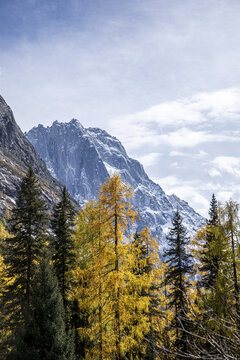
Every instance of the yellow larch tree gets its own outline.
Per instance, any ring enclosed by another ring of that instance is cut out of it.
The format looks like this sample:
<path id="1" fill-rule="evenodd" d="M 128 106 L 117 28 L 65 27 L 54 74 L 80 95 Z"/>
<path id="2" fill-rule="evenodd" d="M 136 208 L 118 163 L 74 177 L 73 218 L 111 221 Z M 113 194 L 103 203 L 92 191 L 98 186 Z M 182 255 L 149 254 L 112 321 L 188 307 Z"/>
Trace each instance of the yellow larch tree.
<path id="1" fill-rule="evenodd" d="M 107 237 L 112 246 L 110 247 L 111 251 L 108 255 L 109 269 L 108 280 L 108 284 L 110 312 L 113 314 L 111 335 L 112 345 L 112 357 L 116 360 L 120 360 L 122 355 L 128 351 L 129 343 L 126 336 L 126 329 L 129 322 L 129 314 L 126 310 L 125 301 L 126 303 L 126 288 L 128 281 L 128 238 L 124 236 L 131 225 L 136 219 L 137 215 L 136 211 L 134 211 L 130 201 L 133 195 L 133 191 L 130 186 L 122 182 L 120 175 L 116 174 L 107 179 L 100 191 L 99 199 L 102 215 L 104 219 L 107 233 Z"/>
<path id="2" fill-rule="evenodd" d="M 73 273 L 75 284 L 75 291 L 73 295 L 78 301 L 80 313 L 85 315 L 84 320 L 77 330 L 85 350 L 80 355 L 85 359 L 110 360 L 119 360 L 125 357 L 136 360 L 146 352 L 148 340 L 143 338 L 151 335 L 151 341 L 160 329 L 158 316 L 162 305 L 161 300 L 160 284 L 163 277 L 163 265 L 159 259 L 157 241 L 151 237 L 149 228 L 144 229 L 140 234 L 142 245 L 138 247 L 130 232 L 130 228 L 138 216 L 131 204 L 132 190 L 128 185 L 123 183 L 119 175 L 114 175 L 106 180 L 101 188 L 98 201 L 89 202 L 80 212 L 75 221 L 74 240 L 75 238 L 77 264 Z M 156 303 L 152 304 L 153 298 Z"/>
<path id="3" fill-rule="evenodd" d="M 6 279 L 5 274 L 5 265 L 3 259 L 2 252 L 0 252 L 0 296 L 1 296 L 7 282 L 7 281 L 11 282 L 11 280 L 10 279 Z M 0 246 L 1 248 L 4 247 L 4 244 L 7 239 L 11 237 L 11 235 L 7 229 L 6 226 L 5 220 L 1 220 L 3 221 L 0 221 Z M 0 324 L 0 341 L 1 347 L 7 334 L 4 327 L 4 321 L 1 321 Z M 0 312 L 0 318 L 2 318 L 2 314 Z"/>

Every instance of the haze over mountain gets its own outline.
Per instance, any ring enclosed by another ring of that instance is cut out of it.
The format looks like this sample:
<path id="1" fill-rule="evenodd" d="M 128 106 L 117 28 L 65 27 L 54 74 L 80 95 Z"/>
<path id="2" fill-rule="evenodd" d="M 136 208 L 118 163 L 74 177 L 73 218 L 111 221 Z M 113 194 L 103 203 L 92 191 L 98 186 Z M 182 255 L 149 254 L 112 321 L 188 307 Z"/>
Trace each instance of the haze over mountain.
<path id="1" fill-rule="evenodd" d="M 71 195 L 81 204 L 96 197 L 100 187 L 100 184 L 104 182 L 105 178 L 113 173 L 120 173 L 122 180 L 133 186 L 134 192 L 134 198 L 133 203 L 135 208 L 139 211 L 141 220 L 138 227 L 150 226 L 153 234 L 164 240 L 164 231 L 168 230 L 175 210 L 179 209 L 183 217 L 185 225 L 192 234 L 199 226 L 205 222 L 204 218 L 195 212 L 185 201 L 181 200 L 175 195 L 167 196 L 161 187 L 150 179 L 145 172 L 143 167 L 138 161 L 133 159 L 128 156 L 124 148 L 118 139 L 110 135 L 105 131 L 98 128 L 84 128 L 78 120 L 74 119 L 68 123 L 60 123 L 56 121 L 49 127 L 45 127 L 41 125 L 30 130 L 26 135 L 30 142 L 32 143 L 46 163 L 50 172 L 67 187 Z"/>

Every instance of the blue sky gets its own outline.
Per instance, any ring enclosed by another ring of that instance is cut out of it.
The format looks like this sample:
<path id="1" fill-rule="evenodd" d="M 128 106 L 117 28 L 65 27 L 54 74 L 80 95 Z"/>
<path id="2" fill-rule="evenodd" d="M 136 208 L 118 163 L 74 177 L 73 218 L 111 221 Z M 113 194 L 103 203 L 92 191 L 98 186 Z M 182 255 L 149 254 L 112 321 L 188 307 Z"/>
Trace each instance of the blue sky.
<path id="1" fill-rule="evenodd" d="M 67 121 L 74 117 L 79 119 L 85 127 L 94 126 L 103 128 L 122 140 L 130 155 L 142 161 L 149 175 L 159 182 L 168 193 L 174 192 L 186 200 L 202 214 L 206 214 L 210 196 L 213 190 L 222 202 L 232 195 L 237 201 L 240 196 L 239 178 L 240 174 L 238 130 L 239 121 L 240 87 L 240 4 L 239 0 L 49 0 L 0 0 L 0 92 L 14 111 L 17 122 L 24 131 L 40 123 L 50 125 L 54 120 Z"/>

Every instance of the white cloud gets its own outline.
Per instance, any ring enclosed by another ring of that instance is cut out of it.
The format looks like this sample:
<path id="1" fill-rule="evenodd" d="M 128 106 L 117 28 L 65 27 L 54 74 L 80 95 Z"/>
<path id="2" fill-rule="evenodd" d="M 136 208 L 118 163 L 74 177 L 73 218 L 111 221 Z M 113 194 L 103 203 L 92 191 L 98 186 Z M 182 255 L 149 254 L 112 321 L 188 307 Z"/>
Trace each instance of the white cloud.
<path id="1" fill-rule="evenodd" d="M 171 190 L 168 191 L 166 190 L 167 188 L 170 189 L 174 186 L 178 184 L 179 184 L 179 180 L 176 176 L 170 175 L 172 176 L 167 176 L 163 178 L 152 178 L 153 181 L 157 183 L 167 191 L 168 194 L 171 194 Z"/>
<path id="2" fill-rule="evenodd" d="M 221 176 L 221 172 L 215 168 L 211 168 L 208 173 L 210 173 L 208 174 L 212 177 L 216 177 Z"/>
<path id="3" fill-rule="evenodd" d="M 240 121 L 240 88 L 231 88 L 219 91 L 197 94 L 189 98 L 180 99 L 176 101 L 166 102 L 137 113 L 113 119 L 110 125 L 110 131 L 120 137 L 120 139 L 132 149 L 138 148 L 144 145 L 148 145 L 157 146 L 163 144 L 176 148 L 190 148 L 204 143 L 215 142 L 230 142 L 239 141 L 239 137 L 235 130 L 223 132 L 221 128 L 218 134 L 218 124 L 223 126 L 226 122 L 236 124 Z M 170 152 L 169 156 L 184 156 L 181 152 Z M 202 149 L 198 156 L 204 156 L 206 152 Z"/>
<path id="4" fill-rule="evenodd" d="M 229 141 L 227 142 L 239 141 L 238 137 L 219 134 L 211 134 L 205 131 L 194 131 L 190 129 L 186 128 L 179 128 L 181 129 L 158 136 L 159 144 L 163 143 L 171 146 L 177 148 L 189 148 L 194 147 L 200 144 L 210 142 L 220 142 Z M 199 155 L 201 156 L 205 156 L 206 152 L 200 152 Z"/>
<path id="5" fill-rule="evenodd" d="M 223 122 L 225 119 L 237 121 L 240 119 L 240 88 L 231 88 L 218 91 L 201 93 L 195 95 L 189 98 L 183 98 L 176 101 L 165 102 L 147 109 L 143 111 L 128 115 L 115 119 L 116 123 L 120 120 L 120 122 L 135 124 L 136 126 L 140 124 L 146 127 L 150 126 L 154 124 L 159 128 L 163 128 L 168 125 L 175 126 L 183 126 L 201 124 L 204 122 Z"/>
<path id="6" fill-rule="evenodd" d="M 227 201 L 231 198 L 233 197 L 234 192 L 232 191 L 227 190 L 225 191 L 221 191 L 217 192 L 217 196 L 218 202 L 219 200 L 222 204 L 223 203 Z"/>
<path id="7" fill-rule="evenodd" d="M 172 151 L 170 151 L 168 155 L 171 157 L 182 157 L 189 156 L 189 154 L 187 153 L 182 152 L 174 150 Z"/>
<path id="8" fill-rule="evenodd" d="M 180 179 L 176 176 L 167 176 L 167 177 L 155 179 L 153 180 L 156 182 L 165 190 L 168 195 L 172 194 L 176 194 L 179 198 L 183 199 L 189 203 L 193 206 L 195 210 L 204 216 L 208 216 L 207 215 L 209 204 L 209 202 L 204 195 L 201 194 L 197 185 L 192 185 L 191 181 L 187 181 L 182 179 Z"/>
<path id="9" fill-rule="evenodd" d="M 240 159 L 236 157 L 224 156 L 218 156 L 220 157 L 216 157 L 212 162 L 221 172 L 225 172 L 231 174 L 231 175 L 240 176 Z"/>
<path id="10" fill-rule="evenodd" d="M 161 154 L 155 152 L 142 156 L 138 156 L 138 161 L 146 168 L 151 166 L 157 163 L 159 159 L 160 156 L 161 158 Z"/>

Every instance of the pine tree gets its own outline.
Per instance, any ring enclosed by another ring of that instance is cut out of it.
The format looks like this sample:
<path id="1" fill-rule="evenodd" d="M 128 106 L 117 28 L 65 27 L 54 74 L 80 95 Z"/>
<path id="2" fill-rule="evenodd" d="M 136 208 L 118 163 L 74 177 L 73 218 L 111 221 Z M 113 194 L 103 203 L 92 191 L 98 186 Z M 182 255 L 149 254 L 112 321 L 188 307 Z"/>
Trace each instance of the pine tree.
<path id="1" fill-rule="evenodd" d="M 209 215 L 209 219 L 207 223 L 206 232 L 206 238 L 201 257 L 201 264 L 200 270 L 202 274 L 200 283 L 202 287 L 203 287 L 207 290 L 212 288 L 216 283 L 218 276 L 221 258 L 219 251 L 221 247 L 218 246 L 219 239 L 216 234 L 216 227 L 219 225 L 218 208 L 217 202 L 214 193 L 210 203 Z"/>
<path id="2" fill-rule="evenodd" d="M 182 224 L 182 219 L 178 210 L 177 210 L 173 219 L 173 225 L 167 237 L 168 248 L 165 252 L 164 257 L 168 266 L 166 270 L 166 275 L 165 282 L 170 286 L 170 290 L 168 294 L 169 302 L 169 306 L 174 313 L 174 318 L 172 321 L 171 326 L 174 330 L 175 334 L 175 340 L 174 345 L 178 353 L 179 351 L 178 359 L 186 358 L 185 357 L 188 350 L 187 345 L 187 331 L 191 326 L 188 316 L 189 308 L 189 304 L 187 295 L 190 284 L 187 278 L 193 272 L 192 255 L 187 253 L 186 248 L 189 239 L 187 237 L 186 232 Z"/>
<path id="3" fill-rule="evenodd" d="M 24 359 L 29 360 L 75 360 L 74 349 L 74 341 L 71 334 L 66 333 L 64 308 L 62 298 L 59 289 L 57 279 L 53 272 L 53 269 L 49 262 L 48 258 L 45 254 L 45 259 L 42 260 L 33 281 L 31 304 L 31 308 L 24 314 L 25 318 L 24 325 L 20 328 L 15 341 L 15 345 L 8 359 L 11 360 L 20 360 Z"/>
<path id="4" fill-rule="evenodd" d="M 63 299 L 65 310 L 67 309 L 67 292 L 69 285 L 69 280 L 68 278 L 70 269 L 72 268 L 74 260 L 74 243 L 72 237 L 73 220 L 74 216 L 74 211 L 73 206 L 69 198 L 69 194 L 64 186 L 62 193 L 60 202 L 55 206 L 53 216 L 52 223 L 52 227 L 54 234 L 52 243 L 53 247 L 53 259 L 55 268 L 59 283 L 60 289 Z"/>
<path id="5" fill-rule="evenodd" d="M 29 168 L 28 172 L 22 182 L 17 197 L 16 206 L 13 210 L 11 220 L 10 218 L 12 236 L 4 242 L 3 250 L 3 254 L 5 270 L 5 276 L 8 281 L 2 295 L 2 305 L 9 326 L 9 330 L 14 330 L 23 317 L 23 313 L 29 307 L 32 293 L 32 282 L 36 263 L 38 262 L 46 237 L 46 227 L 47 223 L 46 204 L 42 197 L 41 189 L 32 168 Z"/>

